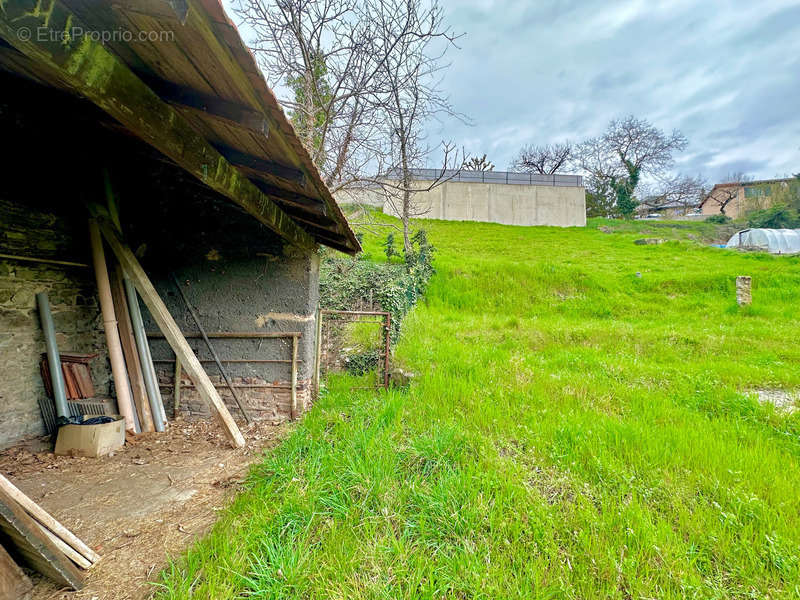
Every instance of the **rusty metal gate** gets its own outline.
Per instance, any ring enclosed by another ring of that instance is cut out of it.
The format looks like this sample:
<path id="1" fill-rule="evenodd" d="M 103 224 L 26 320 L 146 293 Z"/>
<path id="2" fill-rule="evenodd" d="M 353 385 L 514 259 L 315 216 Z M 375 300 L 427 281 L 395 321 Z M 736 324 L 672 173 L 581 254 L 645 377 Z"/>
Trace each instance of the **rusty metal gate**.
<path id="1" fill-rule="evenodd" d="M 346 369 L 343 363 L 343 342 L 347 328 L 347 324 L 358 323 L 372 323 L 380 325 L 381 334 L 380 339 L 380 346 L 375 353 L 377 357 L 376 369 L 376 382 L 374 387 L 388 388 L 389 382 L 390 341 L 391 321 L 390 313 L 377 311 L 355 311 L 322 309 L 318 312 L 315 374 L 315 387 L 318 391 L 320 378 L 329 372 Z M 374 386 L 362 386 L 354 389 L 366 389 Z"/>

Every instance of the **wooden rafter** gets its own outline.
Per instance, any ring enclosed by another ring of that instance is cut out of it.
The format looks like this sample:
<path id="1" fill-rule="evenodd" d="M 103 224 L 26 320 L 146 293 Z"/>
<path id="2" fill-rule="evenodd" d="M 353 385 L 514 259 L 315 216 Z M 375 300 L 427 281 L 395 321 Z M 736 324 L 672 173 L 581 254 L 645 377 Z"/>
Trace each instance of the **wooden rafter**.
<path id="1" fill-rule="evenodd" d="M 237 204 L 261 222 L 297 246 L 310 249 L 314 247 L 313 239 L 227 160 L 177 112 L 131 71 L 129 67 L 91 35 L 65 39 L 64 32 L 81 24 L 81 20 L 58 0 L 21 0 L 5 4 L 0 14 L 0 37 L 35 62 L 45 78 L 55 79 L 96 104 L 130 130 L 208 186 Z M 33 36 L 25 35 L 29 32 L 51 32 Z"/>
<path id="2" fill-rule="evenodd" d="M 232 164 L 238 167 L 242 167 L 255 172 L 271 175 L 305 187 L 306 180 L 305 175 L 302 170 L 248 154 L 227 146 L 215 143 L 214 148 Z"/>
<path id="3" fill-rule="evenodd" d="M 163 100 L 173 105 L 191 109 L 249 130 L 267 137 L 269 133 L 269 124 L 267 118 L 261 113 L 243 105 L 218 98 L 162 79 L 141 77 Z"/>

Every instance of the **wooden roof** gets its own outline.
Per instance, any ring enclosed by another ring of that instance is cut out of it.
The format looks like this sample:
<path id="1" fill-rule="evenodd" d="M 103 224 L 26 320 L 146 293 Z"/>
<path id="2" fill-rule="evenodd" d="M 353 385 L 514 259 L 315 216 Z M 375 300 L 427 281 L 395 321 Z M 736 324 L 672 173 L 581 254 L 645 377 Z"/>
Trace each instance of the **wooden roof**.
<path id="1" fill-rule="evenodd" d="M 310 247 L 316 242 L 354 255 L 361 247 L 255 62 L 218 0 L 7 0 L 0 12 L 0 68 L 89 99 L 117 120 L 124 128 L 156 148 L 168 158 L 296 245 Z"/>

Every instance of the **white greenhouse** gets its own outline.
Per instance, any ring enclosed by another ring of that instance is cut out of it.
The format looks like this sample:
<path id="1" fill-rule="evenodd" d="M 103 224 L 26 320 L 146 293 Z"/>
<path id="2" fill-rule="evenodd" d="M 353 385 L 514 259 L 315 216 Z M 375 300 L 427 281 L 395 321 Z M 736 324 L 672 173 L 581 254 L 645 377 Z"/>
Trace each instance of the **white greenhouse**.
<path id="1" fill-rule="evenodd" d="M 790 229 L 760 229 L 745 229 L 734 234 L 726 244 L 726 248 L 735 248 L 763 250 L 775 254 L 795 254 L 800 253 L 800 230 Z"/>

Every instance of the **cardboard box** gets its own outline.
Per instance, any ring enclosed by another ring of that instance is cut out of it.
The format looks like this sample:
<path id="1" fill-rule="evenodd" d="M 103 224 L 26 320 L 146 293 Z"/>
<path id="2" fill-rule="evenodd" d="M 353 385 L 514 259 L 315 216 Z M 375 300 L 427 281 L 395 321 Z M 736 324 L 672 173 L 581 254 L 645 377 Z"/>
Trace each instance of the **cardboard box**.
<path id="1" fill-rule="evenodd" d="M 123 446 L 125 442 L 125 421 L 123 416 L 113 415 L 114 421 L 109 423 L 97 425 L 66 425 L 59 428 L 54 454 L 61 455 L 97 458 Z"/>

